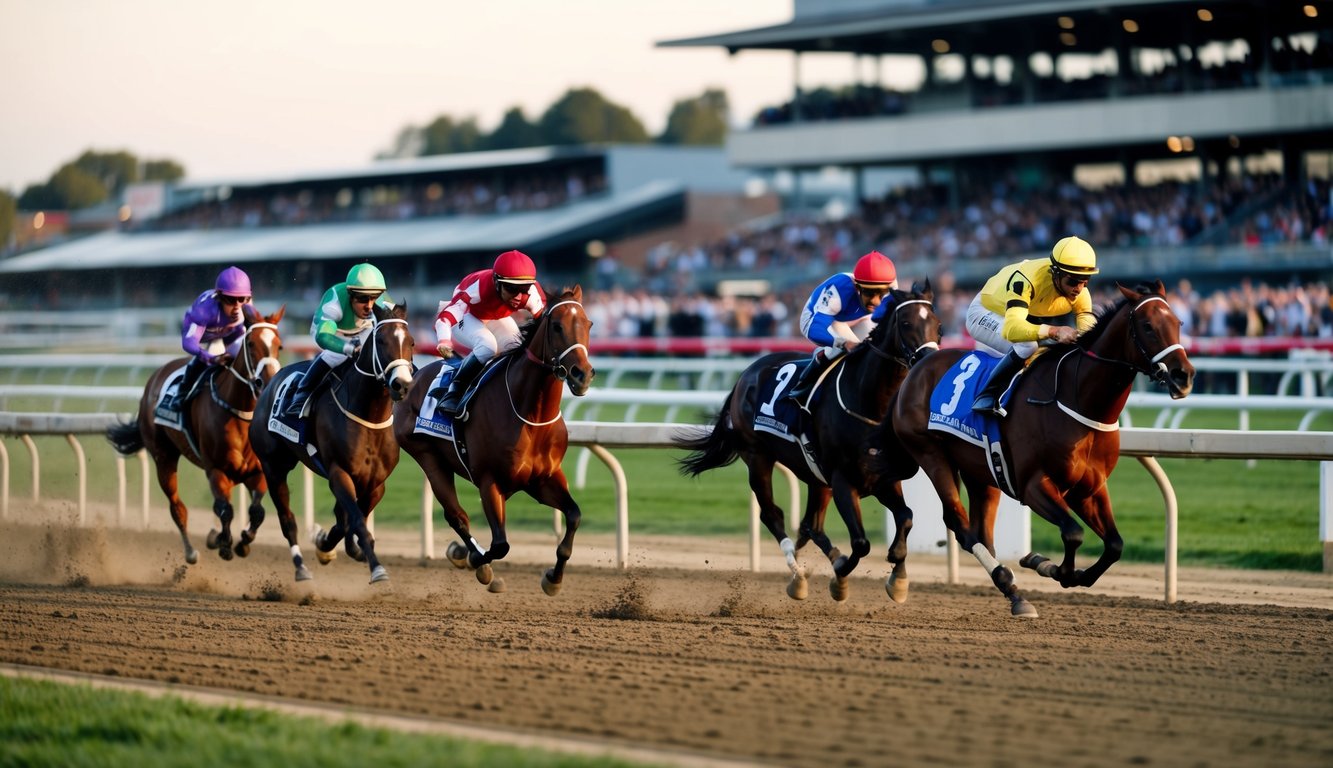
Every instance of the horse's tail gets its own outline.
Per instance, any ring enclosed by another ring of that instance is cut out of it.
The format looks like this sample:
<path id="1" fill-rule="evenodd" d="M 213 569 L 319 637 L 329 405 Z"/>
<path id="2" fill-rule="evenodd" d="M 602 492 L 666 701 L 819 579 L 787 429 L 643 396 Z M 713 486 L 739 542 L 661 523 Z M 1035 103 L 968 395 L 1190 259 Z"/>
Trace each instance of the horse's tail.
<path id="1" fill-rule="evenodd" d="M 118 453 L 124 456 L 131 456 L 145 447 L 137 420 L 127 423 L 122 423 L 111 426 L 106 429 L 106 438 Z"/>
<path id="2" fill-rule="evenodd" d="M 716 416 L 713 427 L 706 432 L 701 426 L 672 438 L 677 447 L 692 451 L 690 455 L 677 461 L 681 474 L 696 477 L 705 471 L 726 466 L 736 461 L 739 456 L 736 441 L 735 431 L 729 423 L 729 405 L 724 405 Z"/>

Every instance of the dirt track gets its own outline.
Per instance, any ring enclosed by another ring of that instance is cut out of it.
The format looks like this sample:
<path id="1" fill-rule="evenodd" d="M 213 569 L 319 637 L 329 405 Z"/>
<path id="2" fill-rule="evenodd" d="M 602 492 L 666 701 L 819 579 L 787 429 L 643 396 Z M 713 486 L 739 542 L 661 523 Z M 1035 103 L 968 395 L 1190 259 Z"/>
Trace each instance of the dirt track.
<path id="1" fill-rule="evenodd" d="M 1160 600 L 1160 570 L 1118 566 L 1094 591 L 1028 590 L 1042 618 L 1015 621 L 972 561 L 962 563 L 967 586 L 943 585 L 940 558 L 914 563 L 912 595 L 904 606 L 890 603 L 880 584 L 887 566 L 870 560 L 843 605 L 827 597 L 827 563 L 815 564 L 808 601 L 790 601 L 777 557 L 764 559 L 765 574 L 744 572 L 743 542 L 727 542 L 703 552 L 697 542 L 635 540 L 636 566 L 626 573 L 609 568 L 609 541 L 582 538 L 562 594 L 548 599 L 537 585 L 553 549 L 546 537 L 530 537 L 497 570 L 508 590 L 495 595 L 446 562 L 419 563 L 413 538 L 380 533 L 392 580 L 371 588 L 364 565 L 346 559 L 315 568 L 315 581 L 296 586 L 285 548 L 261 547 L 249 560 L 224 563 L 204 549 L 198 566 L 184 567 L 176 535 L 14 524 L 11 517 L 0 540 L 0 662 L 240 691 L 666 750 L 784 765 L 1124 766 L 1329 766 L 1333 760 L 1333 578 L 1314 574 L 1182 574 L 1181 603 L 1169 607 Z M 1036 588 L 1037 576 L 1024 571 L 1019 583 Z"/>

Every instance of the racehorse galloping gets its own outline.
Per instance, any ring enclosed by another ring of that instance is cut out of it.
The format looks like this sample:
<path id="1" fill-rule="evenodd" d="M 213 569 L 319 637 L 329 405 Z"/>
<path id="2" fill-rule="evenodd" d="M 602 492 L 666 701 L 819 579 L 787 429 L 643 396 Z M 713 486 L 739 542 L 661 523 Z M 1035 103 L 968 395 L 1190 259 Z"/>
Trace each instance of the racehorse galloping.
<path id="1" fill-rule="evenodd" d="M 1138 372 L 1166 387 L 1173 399 L 1185 398 L 1192 389 L 1194 369 L 1180 341 L 1180 322 L 1169 306 L 1161 281 L 1120 288 L 1123 298 L 1101 311 L 1097 324 L 1074 344 L 1048 347 L 1017 380 L 1000 433 L 1017 499 L 1060 529 L 1065 553 L 1059 565 L 1036 553 L 1029 553 L 1019 563 L 1055 580 L 1064 587 L 1091 586 L 1121 555 L 1124 544 L 1116 528 L 1106 482 L 1119 457 L 1118 421 Z M 970 551 L 987 570 L 998 589 L 1010 599 L 1013 616 L 1036 616 L 1036 610 L 1019 594 L 1011 571 L 994 557 L 993 529 L 1000 490 L 990 471 L 986 449 L 943 431 L 929 430 L 931 393 L 966 351 L 949 351 L 933 355 L 908 375 L 895 406 L 894 426 L 897 436 L 929 476 L 943 504 L 944 521 L 964 551 Z M 1103 554 L 1086 571 L 1075 568 L 1075 556 L 1084 536 L 1075 514 L 1103 540 Z M 955 402 L 976 366 L 966 366 L 949 383 Z M 970 496 L 966 513 L 959 494 L 959 475 Z"/>
<path id="2" fill-rule="evenodd" d="M 335 499 L 335 525 L 327 533 L 321 529 L 314 532 L 317 559 L 328 564 L 337 553 L 330 553 L 343 538 L 348 555 L 369 565 L 372 584 L 389 578 L 374 552 L 374 542 L 365 523 L 384 493 L 384 483 L 399 461 L 398 445 L 391 430 L 393 403 L 402 399 L 410 383 L 415 342 L 408 327 L 406 303 L 401 303 L 391 309 L 373 305 L 375 324 L 364 344 L 349 363 L 329 377 L 330 385 L 316 392 L 309 400 L 304 443 L 299 445 L 269 430 L 268 425 L 280 383 L 308 367 L 304 362 L 283 368 L 259 401 L 250 432 L 250 439 L 273 494 L 281 529 L 290 546 L 298 581 L 312 578 L 299 550 L 297 525 L 290 506 L 288 475 L 300 462 L 327 479 Z M 263 517 L 250 528 L 256 531 Z M 313 457 L 306 445 L 316 448 Z"/>
<path id="3" fill-rule="evenodd" d="M 814 457 L 824 476 L 819 476 L 806 460 L 799 443 L 755 428 L 757 414 L 773 415 L 773 404 L 781 399 L 806 353 L 780 353 L 763 356 L 744 370 L 718 414 L 710 432 L 676 437 L 675 444 L 693 452 L 679 462 L 682 473 L 694 476 L 742 459 L 749 468 L 749 484 L 758 500 L 761 519 L 780 546 L 793 575 L 786 592 L 795 599 L 805 599 L 807 587 L 803 568 L 798 564 L 795 552 L 812 539 L 834 565 L 829 593 L 838 601 L 848 598 L 847 578 L 870 549 L 860 510 L 860 498 L 871 493 L 892 510 L 897 529 L 887 557 L 895 565 L 885 588 L 898 603 L 906 599 L 906 539 L 913 516 L 903 497 L 900 483 L 916 471 L 900 474 L 889 461 L 869 462 L 871 445 L 867 439 L 884 418 L 910 366 L 939 345 L 941 325 L 933 310 L 933 293 L 928 280 L 910 291 L 893 290 L 886 299 L 885 316 L 862 344 L 831 369 L 824 380 L 822 397 L 811 405 L 810 427 Z M 784 529 L 784 512 L 773 499 L 772 472 L 778 462 L 791 469 L 807 486 L 807 498 L 798 541 L 793 543 Z M 824 516 L 831 496 L 851 535 L 851 556 L 843 555 L 824 534 Z M 779 382 L 771 400 L 761 401 L 763 384 L 775 377 Z"/>
<path id="4" fill-rule="evenodd" d="M 209 531 L 207 542 L 225 561 L 233 558 L 231 526 L 234 513 L 230 498 L 233 487 L 242 482 L 252 493 L 248 511 L 251 521 L 263 518 L 262 500 L 268 488 L 250 443 L 247 429 L 260 392 L 279 370 L 278 352 L 283 348 L 277 325 L 285 314 L 285 305 L 272 315 L 262 316 L 249 303 L 243 306 L 245 328 L 238 353 L 226 367 L 210 366 L 199 380 L 201 394 L 183 405 L 182 422 L 197 445 L 197 452 L 182 431 L 155 424 L 153 414 L 163 385 L 169 376 L 184 366 L 189 359 L 171 360 L 148 378 L 135 422 L 108 427 L 106 436 L 118 452 L 127 457 L 146 447 L 155 464 L 158 482 L 169 502 L 170 512 L 182 538 L 186 562 L 194 565 L 199 558 L 187 535 L 188 510 L 178 495 L 178 462 L 182 455 L 206 471 L 221 531 Z"/>
<path id="5" fill-rule="evenodd" d="M 397 405 L 394 431 L 400 444 L 422 467 L 447 520 L 464 544 L 450 543 L 450 558 L 462 567 L 464 558 L 482 584 L 489 584 L 494 575 L 489 563 L 504 558 L 510 549 L 505 530 L 505 503 L 520 490 L 542 504 L 562 511 L 565 532 L 557 547 L 555 565 L 544 573 L 540 584 L 547 595 L 555 595 L 562 585 L 563 573 L 581 517 L 581 510 L 570 494 L 562 463 L 569 442 L 560 406 L 565 383 L 575 397 L 586 394 L 595 375 L 587 349 L 591 322 L 582 305 L 582 287 L 563 288 L 537 320 L 524 324 L 520 346 L 494 359 L 494 371 L 479 386 L 468 408 L 468 420 L 454 423 L 454 430 L 466 446 L 467 460 L 461 459 L 456 445 L 444 439 L 414 432 L 414 425 L 430 386 L 444 362 L 437 361 L 420 369 L 406 399 Z M 473 537 L 468 516 L 458 500 L 455 475 L 466 477 L 477 486 L 492 536 L 489 548 L 483 548 Z"/>

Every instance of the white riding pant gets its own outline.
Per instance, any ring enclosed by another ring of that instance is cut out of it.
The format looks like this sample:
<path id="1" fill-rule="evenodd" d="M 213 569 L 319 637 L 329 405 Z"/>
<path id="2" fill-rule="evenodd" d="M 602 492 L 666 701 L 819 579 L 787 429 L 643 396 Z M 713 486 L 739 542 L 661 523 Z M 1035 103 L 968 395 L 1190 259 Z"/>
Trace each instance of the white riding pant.
<path id="1" fill-rule="evenodd" d="M 966 315 L 966 328 L 968 332 L 977 343 L 977 349 L 995 357 L 1001 357 L 1011 350 L 1020 358 L 1026 360 L 1036 352 L 1039 346 L 1038 341 L 1022 342 L 1011 342 L 1002 335 L 1002 330 L 1004 319 L 1003 315 L 990 310 L 982 304 L 981 294 L 977 294 L 969 306 Z"/>
<path id="2" fill-rule="evenodd" d="M 851 322 L 837 321 L 831 322 L 828 329 L 831 336 L 847 340 L 864 341 L 874 329 L 876 325 L 869 314 Z M 799 321 L 799 328 L 802 335 L 809 339 L 809 330 L 815 316 L 814 312 L 808 309 L 803 311 Z M 823 349 L 825 360 L 832 360 L 844 353 L 844 348 L 831 346 L 821 346 L 816 352 Z"/>
<path id="3" fill-rule="evenodd" d="M 511 317 L 483 321 L 470 315 L 465 315 L 452 329 L 452 338 L 471 350 L 471 354 L 480 362 L 487 362 L 499 354 L 520 346 L 522 338 L 517 322 Z"/>

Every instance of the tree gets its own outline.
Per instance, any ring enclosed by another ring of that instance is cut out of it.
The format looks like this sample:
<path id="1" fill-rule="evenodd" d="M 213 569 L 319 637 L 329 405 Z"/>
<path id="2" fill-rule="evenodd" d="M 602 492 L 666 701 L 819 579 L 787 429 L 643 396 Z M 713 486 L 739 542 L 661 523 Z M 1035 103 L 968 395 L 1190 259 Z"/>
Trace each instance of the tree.
<path id="1" fill-rule="evenodd" d="M 61 167 L 49 180 L 48 186 L 52 188 L 62 203 L 61 207 L 71 210 L 93 206 L 105 201 L 111 192 L 105 182 L 77 165 L 72 163 Z"/>
<path id="2" fill-rule="evenodd" d="M 525 147 L 539 146 L 543 144 L 541 130 L 526 117 L 521 108 L 516 106 L 509 109 L 505 114 L 497 128 L 486 140 L 486 146 L 491 149 L 509 149 Z"/>
<path id="3" fill-rule="evenodd" d="M 99 181 L 108 195 L 117 197 L 127 184 L 136 183 L 139 179 L 139 161 L 135 155 L 127 151 L 107 152 L 96 152 L 92 150 L 87 150 L 72 164 L 82 172 Z"/>
<path id="4" fill-rule="evenodd" d="M 647 132 L 640 121 L 626 108 L 608 101 L 596 90 L 589 88 L 570 89 L 544 113 L 538 122 L 544 143 L 558 145 L 608 142 L 627 143 L 646 143 L 649 139 Z"/>
<path id="5" fill-rule="evenodd" d="M 0 252 L 6 250 L 13 242 L 17 228 L 17 202 L 14 196 L 4 190 L 0 190 Z"/>
<path id="6" fill-rule="evenodd" d="M 168 182 L 178 180 L 185 177 L 185 168 L 178 162 L 168 159 L 161 159 L 157 160 L 144 160 L 142 177 L 144 181 L 161 181 Z"/>
<path id="7" fill-rule="evenodd" d="M 425 145 L 424 132 L 422 128 L 410 124 L 400 129 L 394 140 L 390 149 L 377 153 L 376 158 L 380 160 L 393 159 L 411 158 L 420 156 Z"/>
<path id="8" fill-rule="evenodd" d="M 422 156 L 474 151 L 482 148 L 482 135 L 474 118 L 470 117 L 457 122 L 450 116 L 440 115 L 423 129 L 424 145 L 421 151 Z"/>
<path id="9" fill-rule="evenodd" d="M 699 97 L 677 101 L 670 112 L 665 129 L 658 139 L 658 143 L 680 145 L 721 145 L 725 140 L 729 122 L 729 103 L 725 92 L 719 89 L 708 89 Z"/>

